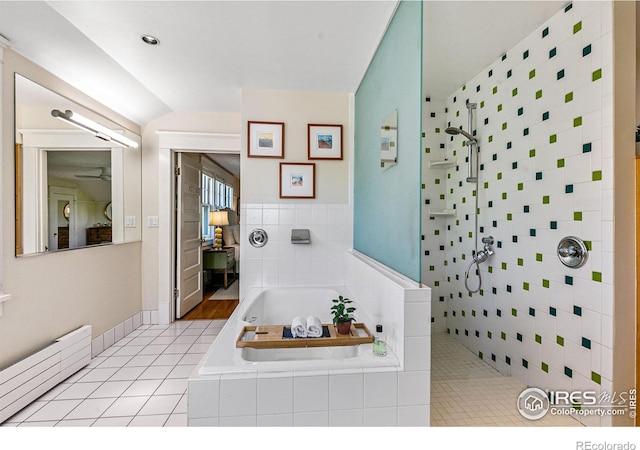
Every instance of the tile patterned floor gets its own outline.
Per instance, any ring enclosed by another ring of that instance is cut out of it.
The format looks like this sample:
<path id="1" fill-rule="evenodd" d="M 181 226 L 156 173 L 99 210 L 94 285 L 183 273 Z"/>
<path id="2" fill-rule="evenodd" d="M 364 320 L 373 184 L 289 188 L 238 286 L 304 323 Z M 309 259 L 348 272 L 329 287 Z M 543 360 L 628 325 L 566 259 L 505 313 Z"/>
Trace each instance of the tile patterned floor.
<path id="1" fill-rule="evenodd" d="M 520 415 L 516 407 L 517 398 L 526 386 L 517 379 L 503 375 L 477 357 L 448 334 L 433 334 L 432 339 L 431 422 L 431 426 L 508 426 L 574 427 L 583 426 L 576 420 L 567 416 L 554 416 L 548 415 L 539 420 L 533 421 L 526 419 Z"/>
<path id="2" fill-rule="evenodd" d="M 94 358 L 89 365 L 7 420 L 2 426 L 83 427 L 115 426 L 119 427 L 152 426 L 187 426 L 187 379 L 226 321 L 222 320 L 203 320 L 199 321 L 181 321 L 168 325 L 146 325 L 140 327 Z"/>
<path id="3" fill-rule="evenodd" d="M 224 325 L 225 320 L 178 321 L 170 325 L 146 325 L 140 327 L 93 359 L 89 365 L 4 422 L 1 426 L 20 427 L 28 426 L 51 427 L 159 427 L 186 426 L 187 400 L 186 393 L 188 377 Z M 536 422 L 522 418 L 515 407 L 516 399 L 525 386 L 518 380 L 502 375 L 446 334 L 432 335 L 431 426 L 582 426 L 570 417 L 546 417 Z"/>

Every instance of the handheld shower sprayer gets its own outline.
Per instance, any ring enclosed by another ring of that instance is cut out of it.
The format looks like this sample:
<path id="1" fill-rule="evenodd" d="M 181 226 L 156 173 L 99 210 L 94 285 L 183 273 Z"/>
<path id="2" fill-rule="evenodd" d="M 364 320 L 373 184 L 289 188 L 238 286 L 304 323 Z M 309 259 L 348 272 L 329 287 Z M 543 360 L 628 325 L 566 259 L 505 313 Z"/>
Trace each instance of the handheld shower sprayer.
<path id="1" fill-rule="evenodd" d="M 482 285 L 482 281 L 481 276 L 479 269 L 479 264 L 485 262 L 488 258 L 494 254 L 492 247 L 494 243 L 494 238 L 490 236 L 482 238 L 482 242 L 484 245 L 484 250 L 476 251 L 465 273 L 465 286 L 470 293 L 474 293 L 479 291 Z M 474 290 L 470 288 L 468 284 L 468 280 L 471 269 L 473 265 L 475 265 L 477 274 L 479 280 L 477 288 Z"/>
<path id="2" fill-rule="evenodd" d="M 445 133 L 449 134 L 450 135 L 456 135 L 461 134 L 470 141 L 474 142 L 474 143 L 478 141 L 471 135 L 467 132 L 459 128 L 453 127 L 449 127 L 445 129 Z"/>
<path id="3" fill-rule="evenodd" d="M 474 251 L 472 259 L 465 273 L 465 286 L 469 293 L 474 293 L 479 291 L 482 286 L 482 280 L 479 265 L 484 262 L 495 253 L 492 248 L 494 241 L 492 235 L 481 239 L 484 246 L 483 250 L 478 250 L 478 194 L 479 196 L 478 181 L 479 158 L 478 151 L 478 141 L 473 135 L 473 112 L 477 107 L 476 103 L 467 102 L 466 106 L 468 110 L 468 128 L 469 132 L 465 131 L 462 128 L 450 127 L 445 128 L 445 133 L 452 135 L 463 135 L 467 140 L 466 144 L 468 148 L 468 175 L 466 179 L 467 182 L 475 183 L 475 206 L 474 210 L 475 224 L 475 229 L 474 233 L 475 241 Z M 470 288 L 468 282 L 470 271 L 475 264 L 478 280 L 478 286 L 474 289 Z M 474 145 L 476 151 L 474 154 Z"/>

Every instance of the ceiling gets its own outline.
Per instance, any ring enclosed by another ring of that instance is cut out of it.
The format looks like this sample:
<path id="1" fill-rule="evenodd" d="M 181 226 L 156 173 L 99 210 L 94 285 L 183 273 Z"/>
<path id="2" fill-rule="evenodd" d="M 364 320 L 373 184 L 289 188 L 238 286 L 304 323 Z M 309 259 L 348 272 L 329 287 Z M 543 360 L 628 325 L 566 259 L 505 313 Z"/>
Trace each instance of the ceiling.
<path id="1" fill-rule="evenodd" d="M 356 91 L 396 6 L 397 1 L 148 1 L 0 1 L 0 33 L 10 41 L 13 49 L 112 109 L 142 125 L 171 111 L 239 112 L 241 88 L 255 88 L 352 93 Z M 565 5 L 567 1 L 464 1 L 425 1 L 425 93 L 437 98 L 444 98 L 487 66 Z M 152 34 L 160 40 L 160 45 L 151 48 L 140 40 L 141 34 Z"/>
<path id="2" fill-rule="evenodd" d="M 468 81 L 501 57 L 506 52 L 566 6 L 570 1 L 553 1 L 549 0 L 535 1 L 479 1 L 428 1 L 424 2 L 423 27 L 423 76 L 423 96 L 441 99 L 445 99 Z"/>
<path id="3" fill-rule="evenodd" d="M 47 154 L 47 173 L 49 177 L 54 177 L 68 180 L 76 186 L 93 201 L 98 202 L 106 202 L 111 201 L 111 176 L 101 178 L 100 176 L 106 174 L 111 175 L 111 151 L 90 151 L 86 152 L 80 151 L 49 151 Z"/>

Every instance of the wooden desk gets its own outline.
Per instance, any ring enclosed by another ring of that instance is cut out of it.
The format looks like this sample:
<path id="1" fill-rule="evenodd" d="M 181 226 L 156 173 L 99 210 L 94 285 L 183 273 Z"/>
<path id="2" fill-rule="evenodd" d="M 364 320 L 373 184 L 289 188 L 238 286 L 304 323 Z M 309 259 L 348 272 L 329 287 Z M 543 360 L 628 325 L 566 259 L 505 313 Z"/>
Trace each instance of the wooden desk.
<path id="1" fill-rule="evenodd" d="M 235 254 L 233 246 L 219 250 L 215 250 L 211 248 L 207 249 L 203 249 L 203 270 L 210 270 L 216 272 L 224 272 L 224 288 L 227 289 L 229 279 L 228 274 L 230 270 L 232 271 L 234 280 L 238 278 L 235 270 Z"/>
<path id="2" fill-rule="evenodd" d="M 86 229 L 86 245 L 94 245 L 103 243 L 112 242 L 112 227 L 92 227 Z"/>

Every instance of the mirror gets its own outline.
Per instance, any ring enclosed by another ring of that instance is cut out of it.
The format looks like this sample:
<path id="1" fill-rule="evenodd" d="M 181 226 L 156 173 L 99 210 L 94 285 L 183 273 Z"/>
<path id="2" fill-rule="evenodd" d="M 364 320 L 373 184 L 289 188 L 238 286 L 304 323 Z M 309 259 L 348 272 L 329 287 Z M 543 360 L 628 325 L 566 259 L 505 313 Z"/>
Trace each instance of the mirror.
<path id="1" fill-rule="evenodd" d="M 385 120 L 381 127 L 381 149 L 380 153 L 381 163 L 381 169 L 384 171 L 397 164 L 397 110 L 395 110 Z"/>
<path id="2" fill-rule="evenodd" d="M 21 256 L 116 243 L 141 240 L 141 229 L 138 225 L 141 212 L 141 165 L 140 136 L 20 75 L 15 73 L 15 107 L 16 241 L 16 255 Z M 71 118 L 76 122 L 87 119 L 95 123 L 91 125 L 93 132 L 88 132 L 86 126 L 59 120 L 60 115 L 65 119 Z"/>
<path id="3" fill-rule="evenodd" d="M 112 205 L 110 201 L 106 206 L 104 211 L 104 215 L 107 219 L 107 220 L 111 221 L 112 215 Z"/>

